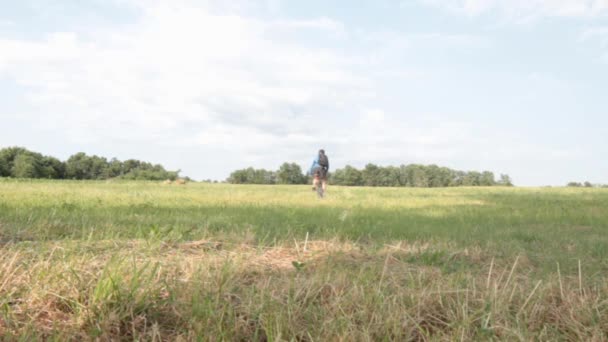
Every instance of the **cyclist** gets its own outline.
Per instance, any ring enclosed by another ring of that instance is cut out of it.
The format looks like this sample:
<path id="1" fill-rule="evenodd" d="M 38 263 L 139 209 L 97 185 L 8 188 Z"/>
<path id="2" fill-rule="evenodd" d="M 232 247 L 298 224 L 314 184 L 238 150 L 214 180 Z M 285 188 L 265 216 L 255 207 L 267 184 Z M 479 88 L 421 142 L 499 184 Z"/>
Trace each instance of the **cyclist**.
<path id="1" fill-rule="evenodd" d="M 311 166 L 309 173 L 313 177 L 313 191 L 317 190 L 320 185 L 321 187 L 318 192 L 320 197 L 323 197 L 325 191 L 327 187 L 327 176 L 329 168 L 329 164 L 328 157 L 323 149 L 320 149 Z"/>

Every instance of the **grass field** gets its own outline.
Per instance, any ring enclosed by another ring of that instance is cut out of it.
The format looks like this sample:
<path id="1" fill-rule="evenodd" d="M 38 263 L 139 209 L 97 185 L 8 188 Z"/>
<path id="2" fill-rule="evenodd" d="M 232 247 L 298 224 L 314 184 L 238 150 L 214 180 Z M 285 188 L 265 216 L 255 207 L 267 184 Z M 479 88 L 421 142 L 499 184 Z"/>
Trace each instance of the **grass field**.
<path id="1" fill-rule="evenodd" d="M 519 188 L 474 188 L 418 189 L 330 187 L 327 198 L 319 201 L 308 186 L 256 186 L 192 183 L 182 186 L 145 182 L 0 181 L 0 334 L 3 340 L 273 340 L 323 341 L 332 340 L 608 340 L 608 189 Z"/>

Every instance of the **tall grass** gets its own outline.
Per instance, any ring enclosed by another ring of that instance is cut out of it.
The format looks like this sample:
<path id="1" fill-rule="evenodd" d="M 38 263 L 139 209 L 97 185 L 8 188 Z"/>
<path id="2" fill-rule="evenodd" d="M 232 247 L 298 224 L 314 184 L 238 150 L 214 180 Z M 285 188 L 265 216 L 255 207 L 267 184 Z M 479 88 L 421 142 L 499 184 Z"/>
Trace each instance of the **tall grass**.
<path id="1" fill-rule="evenodd" d="M 240 186 L 201 184 L 172 186 L 149 182 L 4 181 L 0 181 L 0 338 L 4 340 L 307 340 L 604 340 L 608 339 L 608 293 L 606 272 L 606 241 L 608 191 L 599 189 L 524 189 L 490 188 L 421 189 L 330 188 L 327 198 L 319 201 L 307 186 Z"/>

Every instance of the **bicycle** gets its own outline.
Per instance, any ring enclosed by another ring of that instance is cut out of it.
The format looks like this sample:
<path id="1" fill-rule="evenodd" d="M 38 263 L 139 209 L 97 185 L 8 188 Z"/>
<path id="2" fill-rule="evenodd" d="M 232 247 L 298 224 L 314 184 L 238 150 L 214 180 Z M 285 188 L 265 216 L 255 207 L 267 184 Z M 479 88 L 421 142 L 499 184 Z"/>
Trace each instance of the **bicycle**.
<path id="1" fill-rule="evenodd" d="M 327 182 L 326 178 L 327 176 L 327 170 L 326 170 L 321 167 L 320 167 L 316 169 L 313 175 L 313 190 L 315 190 L 319 198 L 324 198 L 325 192 L 323 187 L 323 183 Z"/>
<path id="2" fill-rule="evenodd" d="M 323 187 L 319 185 L 319 186 L 316 187 L 316 192 L 319 198 L 324 198 L 324 192 Z"/>

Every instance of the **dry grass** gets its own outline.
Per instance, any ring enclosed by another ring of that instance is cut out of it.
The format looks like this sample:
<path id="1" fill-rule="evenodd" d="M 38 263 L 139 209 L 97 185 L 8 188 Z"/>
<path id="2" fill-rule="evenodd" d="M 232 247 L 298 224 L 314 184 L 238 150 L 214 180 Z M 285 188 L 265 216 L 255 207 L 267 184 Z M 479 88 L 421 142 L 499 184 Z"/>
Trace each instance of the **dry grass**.
<path id="1" fill-rule="evenodd" d="M 118 243 L 111 241 L 80 243 L 61 243 L 6 245 L 0 249 L 0 334 L 9 339 L 18 337 L 99 340 L 193 340 L 197 337 L 214 340 L 374 340 L 378 339 L 424 341 L 442 340 L 503 339 L 509 340 L 552 339 L 606 341 L 608 329 L 608 285 L 587 285 L 584 277 L 562 277 L 557 273 L 541 279 L 525 271 L 525 258 L 517 258 L 510 264 L 500 264 L 489 258 L 488 251 L 451 250 L 450 257 L 481 264 L 478 272 L 448 273 L 437 267 L 412 264 L 407 259 L 435 250 L 446 250 L 452 247 L 396 241 L 374 251 L 354 243 L 335 241 L 295 241 L 291 244 L 262 249 L 251 244 L 210 241 L 171 243 L 140 240 Z"/>
<path id="2" fill-rule="evenodd" d="M 608 278 L 605 274 L 608 240 L 604 232 L 608 225 L 608 190 L 590 189 L 372 189 L 331 187 L 327 199 L 318 201 L 308 187 L 231 186 L 190 183 L 186 186 L 165 186 L 157 182 L 61 182 L 0 180 L 0 340 L 110 341 L 131 340 L 340 341 L 392 340 L 397 341 L 543 340 L 608 341 Z"/>

